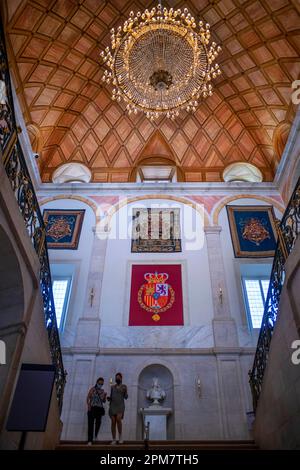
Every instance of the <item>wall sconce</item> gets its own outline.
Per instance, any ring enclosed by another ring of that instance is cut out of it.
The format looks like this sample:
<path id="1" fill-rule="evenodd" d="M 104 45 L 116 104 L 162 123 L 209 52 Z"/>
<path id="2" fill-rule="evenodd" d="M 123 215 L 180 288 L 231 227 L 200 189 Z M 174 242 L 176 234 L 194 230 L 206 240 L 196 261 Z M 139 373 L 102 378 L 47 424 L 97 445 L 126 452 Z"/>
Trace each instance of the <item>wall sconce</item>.
<path id="1" fill-rule="evenodd" d="M 90 302 L 90 307 L 94 306 L 93 305 L 93 303 L 95 295 L 94 288 L 91 288 L 89 296 Z"/>
<path id="2" fill-rule="evenodd" d="M 223 291 L 220 285 L 219 288 L 219 302 L 222 306 L 223 300 Z"/>
<path id="3" fill-rule="evenodd" d="M 202 393 L 202 388 L 201 381 L 199 377 L 197 377 L 195 381 L 196 385 L 196 389 L 199 397 L 201 397 Z"/>

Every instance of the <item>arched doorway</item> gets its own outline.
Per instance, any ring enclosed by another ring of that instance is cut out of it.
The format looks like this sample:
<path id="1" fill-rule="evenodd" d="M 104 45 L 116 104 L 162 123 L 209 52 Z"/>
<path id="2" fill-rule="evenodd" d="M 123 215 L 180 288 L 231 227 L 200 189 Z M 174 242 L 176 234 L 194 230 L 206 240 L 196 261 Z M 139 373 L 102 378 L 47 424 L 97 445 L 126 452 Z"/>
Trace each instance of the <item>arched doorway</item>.
<path id="1" fill-rule="evenodd" d="M 169 417 L 167 423 L 167 439 L 174 439 L 175 431 L 175 417 L 174 412 L 175 408 L 174 403 L 174 381 L 172 372 L 165 366 L 160 364 L 152 364 L 145 367 L 140 373 L 138 381 L 138 398 L 137 402 L 138 406 L 137 439 L 141 439 L 143 436 L 143 426 L 142 417 L 139 411 L 141 408 L 145 408 L 149 406 L 149 402 L 146 396 L 147 392 L 151 387 L 154 378 L 157 378 L 161 388 L 165 391 L 166 395 L 165 399 L 163 403 L 163 407 L 170 408 L 174 411 L 172 413 Z"/>

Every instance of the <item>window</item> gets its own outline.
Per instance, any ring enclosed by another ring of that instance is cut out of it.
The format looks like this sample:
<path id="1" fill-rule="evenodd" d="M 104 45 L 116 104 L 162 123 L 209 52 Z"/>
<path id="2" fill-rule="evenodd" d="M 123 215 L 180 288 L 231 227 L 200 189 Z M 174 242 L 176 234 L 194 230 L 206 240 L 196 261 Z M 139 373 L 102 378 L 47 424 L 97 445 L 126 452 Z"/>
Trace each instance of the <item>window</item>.
<path id="1" fill-rule="evenodd" d="M 62 329 L 65 322 L 66 315 L 68 304 L 70 292 L 71 282 L 71 277 L 55 277 L 53 280 L 53 294 L 56 314 L 58 329 Z"/>
<path id="2" fill-rule="evenodd" d="M 137 176 L 137 182 L 150 183 L 165 183 L 176 182 L 176 167 L 171 166 L 159 165 L 146 165 L 138 167 Z"/>
<path id="3" fill-rule="evenodd" d="M 249 320 L 253 328 L 260 328 L 264 311 L 265 302 L 266 302 L 269 285 L 269 278 L 243 278 L 243 287 L 247 311 L 248 311 Z"/>

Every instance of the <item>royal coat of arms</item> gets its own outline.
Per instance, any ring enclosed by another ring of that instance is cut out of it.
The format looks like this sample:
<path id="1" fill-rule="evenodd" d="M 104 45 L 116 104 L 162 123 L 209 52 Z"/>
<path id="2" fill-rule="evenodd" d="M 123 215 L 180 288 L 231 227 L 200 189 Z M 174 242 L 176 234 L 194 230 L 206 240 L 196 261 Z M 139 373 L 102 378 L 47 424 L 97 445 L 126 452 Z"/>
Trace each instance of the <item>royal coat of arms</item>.
<path id="1" fill-rule="evenodd" d="M 253 205 L 249 206 L 244 205 L 240 206 L 230 205 L 227 208 L 229 223 L 233 246 L 235 257 L 246 257 L 261 258 L 274 256 L 277 239 L 275 219 L 272 206 Z"/>
<path id="2" fill-rule="evenodd" d="M 147 311 L 153 313 L 152 318 L 153 320 L 158 322 L 161 319 L 160 314 L 169 309 L 173 305 L 175 298 L 175 294 L 174 290 L 171 285 L 166 282 L 169 277 L 167 273 L 160 273 L 156 272 L 152 273 L 149 272 L 144 275 L 144 279 L 147 281 L 140 288 L 138 292 L 138 301 L 141 307 Z"/>
<path id="3" fill-rule="evenodd" d="M 242 227 L 242 237 L 258 246 L 266 239 L 270 239 L 270 235 L 269 231 L 265 227 L 266 223 L 263 219 L 259 219 L 254 217 L 250 217 L 252 218 L 239 222 Z"/>
<path id="4" fill-rule="evenodd" d="M 76 219 L 73 217 L 71 221 L 69 221 L 64 217 L 63 216 L 52 220 L 50 220 L 47 227 L 46 234 L 52 238 L 56 241 L 57 241 L 67 236 L 70 236 L 72 232 L 71 225 L 72 224 L 74 224 Z"/>
<path id="5" fill-rule="evenodd" d="M 81 229 L 85 210 L 80 209 L 76 210 L 62 209 L 45 209 L 43 213 L 46 232 L 47 249 L 77 249 L 78 247 Z"/>

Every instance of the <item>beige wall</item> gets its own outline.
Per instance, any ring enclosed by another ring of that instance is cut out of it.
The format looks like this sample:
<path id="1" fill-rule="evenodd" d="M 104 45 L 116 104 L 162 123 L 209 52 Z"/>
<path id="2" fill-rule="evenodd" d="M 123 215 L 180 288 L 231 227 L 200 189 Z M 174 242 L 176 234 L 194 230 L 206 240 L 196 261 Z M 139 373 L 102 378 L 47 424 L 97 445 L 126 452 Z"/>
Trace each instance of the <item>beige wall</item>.
<path id="1" fill-rule="evenodd" d="M 286 282 L 282 291 L 279 309 L 279 313 L 270 348 L 269 359 L 264 378 L 262 392 L 259 400 L 254 427 L 254 436 L 257 443 L 262 449 L 300 449 L 300 366 L 292 363 L 292 354 L 296 350 L 292 348 L 292 344 L 295 340 L 299 340 L 300 312 L 300 237 L 286 263 Z"/>
<path id="2" fill-rule="evenodd" d="M 0 286 L 0 337 L 7 345 L 7 363 L 1 366 L 0 376 L 1 380 L 0 413 L 0 449 L 13 449 L 17 447 L 20 439 L 20 433 L 9 433 L 5 431 L 5 425 L 21 364 L 28 363 L 51 364 L 49 345 L 44 322 L 42 300 L 39 285 L 39 262 L 25 228 L 23 220 L 2 164 L 0 162 L 0 224 L 2 236 L 2 242 L 7 245 L 0 248 L 5 255 L 1 257 Z M 58 441 L 60 433 L 60 423 L 57 402 L 53 393 L 46 433 L 28 433 L 26 448 L 37 449 L 52 449 Z"/>

